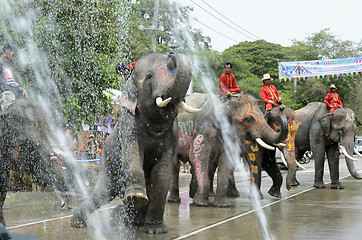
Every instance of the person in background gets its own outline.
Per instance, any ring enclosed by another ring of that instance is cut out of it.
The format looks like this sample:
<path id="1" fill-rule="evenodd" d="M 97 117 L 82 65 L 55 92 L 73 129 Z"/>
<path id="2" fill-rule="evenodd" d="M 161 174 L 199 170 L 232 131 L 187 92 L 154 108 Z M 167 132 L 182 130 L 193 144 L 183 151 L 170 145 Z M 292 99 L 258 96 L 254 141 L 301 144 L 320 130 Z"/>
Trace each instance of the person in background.
<path id="1" fill-rule="evenodd" d="M 266 73 L 261 80 L 263 83 L 263 85 L 260 89 L 260 95 L 261 99 L 265 104 L 265 111 L 267 112 L 271 110 L 272 108 L 280 106 L 282 103 L 282 99 L 275 86 L 271 84 L 271 81 L 274 79 L 270 77 L 270 74 Z"/>
<path id="2" fill-rule="evenodd" d="M 98 147 L 99 149 L 99 145 L 98 143 L 95 139 L 93 134 L 92 133 L 89 137 L 89 139 L 86 145 L 86 147 L 88 154 L 88 159 L 96 159 L 97 153 Z"/>
<path id="3" fill-rule="evenodd" d="M 16 80 L 13 73 L 13 70 L 9 64 L 11 62 L 15 60 L 17 56 L 17 47 L 12 44 L 7 44 L 3 47 L 0 59 L 0 103 L 1 111 L 5 110 L 18 98 L 27 98 L 27 91 L 23 88 L 20 85 Z"/>
<path id="4" fill-rule="evenodd" d="M 224 99 L 228 98 L 230 94 L 238 93 L 242 93 L 242 92 L 238 86 L 237 86 L 234 74 L 232 72 L 231 74 L 232 67 L 232 63 L 228 62 L 226 62 L 225 65 L 225 72 L 220 76 L 219 81 L 219 91 L 220 97 Z"/>
<path id="5" fill-rule="evenodd" d="M 330 84 L 329 92 L 324 99 L 324 103 L 325 103 L 328 109 L 330 109 L 330 113 L 332 113 L 338 108 L 343 108 L 343 104 L 341 101 L 341 99 L 338 93 L 336 93 L 337 88 L 333 83 L 331 86 Z"/>

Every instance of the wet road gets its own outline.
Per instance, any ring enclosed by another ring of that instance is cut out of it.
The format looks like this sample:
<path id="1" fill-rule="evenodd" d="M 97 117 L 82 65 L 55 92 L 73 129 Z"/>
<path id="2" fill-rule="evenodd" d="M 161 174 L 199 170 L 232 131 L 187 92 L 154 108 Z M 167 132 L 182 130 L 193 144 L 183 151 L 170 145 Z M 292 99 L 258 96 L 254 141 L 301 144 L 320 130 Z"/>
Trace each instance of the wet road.
<path id="1" fill-rule="evenodd" d="M 88 222 L 88 228 L 80 229 L 71 229 L 69 222 L 72 215 L 72 210 L 63 210 L 59 208 L 60 202 L 53 193 L 43 192 L 27 192 L 9 193 L 6 199 L 4 213 L 7 224 L 7 228 L 10 233 L 20 233 L 34 235 L 44 240 L 53 239 L 196 239 L 200 240 L 211 239 L 282 239 L 360 239 L 362 222 L 362 181 L 354 179 L 350 176 L 346 168 L 345 161 L 341 159 L 340 164 L 340 177 L 345 189 L 341 190 L 323 189 L 316 189 L 312 188 L 314 176 L 314 163 L 306 164 L 307 171 L 301 170 L 297 171 L 297 177 L 301 185 L 288 191 L 283 183 L 282 194 L 284 198 L 278 199 L 270 196 L 267 192 L 271 184 L 270 178 L 266 176 L 262 179 L 262 192 L 265 198 L 260 201 L 262 211 L 255 211 L 249 198 L 249 189 L 248 182 L 240 173 L 236 173 L 237 187 L 241 194 L 240 198 L 229 198 L 231 208 L 197 207 L 190 205 L 193 201 L 188 196 L 188 185 L 191 174 L 181 173 L 181 204 L 173 203 L 166 203 L 165 221 L 170 230 L 168 234 L 152 235 L 143 233 L 138 229 L 131 229 L 121 225 L 118 229 L 109 223 L 109 217 L 113 208 L 122 202 L 118 198 L 92 215 Z M 354 164 L 357 170 L 362 170 L 362 159 Z M 325 183 L 329 182 L 329 171 L 326 165 L 325 172 Z M 73 199 L 73 205 L 77 205 L 77 201 Z M 282 171 L 285 180 L 286 171 Z M 265 221 L 267 223 L 262 226 L 261 221 Z M 262 214 L 262 218 L 257 217 Z"/>

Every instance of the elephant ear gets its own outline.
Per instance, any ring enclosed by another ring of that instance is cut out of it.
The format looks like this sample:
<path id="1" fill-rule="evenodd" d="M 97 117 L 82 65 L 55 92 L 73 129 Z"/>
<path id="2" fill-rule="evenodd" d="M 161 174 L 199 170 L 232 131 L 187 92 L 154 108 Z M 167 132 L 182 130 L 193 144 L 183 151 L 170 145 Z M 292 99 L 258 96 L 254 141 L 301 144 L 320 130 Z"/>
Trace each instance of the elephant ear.
<path id="1" fill-rule="evenodd" d="M 331 129 L 331 119 L 333 114 L 327 114 L 323 116 L 318 120 L 320 124 L 322 130 L 326 136 L 329 136 Z"/>
<path id="2" fill-rule="evenodd" d="M 134 115 L 137 104 L 138 92 L 136 84 L 134 78 L 134 74 L 131 75 L 131 76 L 126 82 L 124 86 L 124 88 L 121 95 L 120 102 L 121 107 L 124 108 L 129 109 Z"/>

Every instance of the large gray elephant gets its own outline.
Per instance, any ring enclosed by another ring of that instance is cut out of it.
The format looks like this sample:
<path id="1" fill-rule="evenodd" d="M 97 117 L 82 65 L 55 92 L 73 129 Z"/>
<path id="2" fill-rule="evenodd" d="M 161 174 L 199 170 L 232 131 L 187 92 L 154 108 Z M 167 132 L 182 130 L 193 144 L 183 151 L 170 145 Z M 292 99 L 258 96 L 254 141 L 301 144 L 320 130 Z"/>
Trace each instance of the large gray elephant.
<path id="1" fill-rule="evenodd" d="M 55 116 L 50 108 L 46 107 L 44 103 L 37 102 L 33 100 L 26 100 L 18 99 L 5 111 L 0 113 L 0 213 L 0 222 L 5 225 L 5 221 L 3 215 L 3 207 L 9 184 L 9 176 L 10 170 L 30 174 L 42 180 L 54 189 L 62 191 L 66 191 L 75 184 L 70 176 L 74 175 L 75 167 L 75 163 L 74 159 L 68 158 L 68 153 L 58 148 L 52 149 L 53 146 L 59 147 L 59 143 L 55 137 L 55 133 L 58 127 Z M 50 151 L 53 150 L 64 163 L 67 167 L 69 179 L 66 179 L 62 172 L 58 169 L 50 159 Z"/>
<path id="2" fill-rule="evenodd" d="M 201 113 L 195 116 L 182 112 L 178 115 L 179 127 L 179 143 L 177 153 L 179 158 L 184 159 L 189 158 L 193 175 L 190 185 L 190 195 L 197 206 L 208 206 L 210 202 L 208 198 L 212 183 L 210 181 L 213 177 L 216 167 L 218 167 L 217 187 L 213 205 L 219 207 L 226 207 L 230 206 L 227 196 L 229 181 L 235 167 L 235 163 L 229 161 L 224 148 L 225 143 L 222 134 L 222 124 L 215 118 L 215 110 L 225 116 L 235 132 L 236 141 L 232 144 L 238 144 L 243 143 L 243 156 L 249 161 L 251 171 L 251 182 L 260 187 L 261 175 L 261 155 L 255 155 L 258 151 L 258 143 L 262 146 L 269 148 L 274 148 L 267 144 L 277 144 L 281 142 L 286 138 L 288 131 L 287 119 L 283 113 L 283 108 L 278 108 L 280 115 L 283 120 L 279 132 L 274 131 L 265 121 L 263 114 L 259 108 L 256 100 L 253 96 L 245 94 L 236 94 L 225 101 L 219 106 L 214 106 L 214 102 L 211 98 L 217 96 L 198 93 L 195 93 L 186 98 L 187 105 L 203 109 Z M 178 185 L 178 160 L 174 160 L 173 180 L 171 186 L 169 201 L 180 201 Z M 253 152 L 249 154 L 244 146 L 247 143 Z M 234 196 L 238 191 L 234 188 L 230 191 Z M 237 151 L 238 146 L 230 146 Z M 216 160 L 210 156 L 216 156 Z"/>
<path id="3" fill-rule="evenodd" d="M 190 112 L 196 110 L 187 107 L 183 101 L 191 80 L 190 62 L 184 54 L 150 54 L 139 59 L 130 78 L 126 83 L 122 92 L 120 117 L 114 131 L 108 138 L 100 160 L 98 176 L 95 188 L 88 201 L 84 202 L 76 211 L 70 223 L 74 227 L 85 227 L 88 216 L 96 209 L 112 200 L 118 195 L 125 202 L 125 209 L 121 205 L 117 207 L 114 216 L 121 212 L 126 212 L 133 216 L 126 220 L 134 224 L 142 225 L 146 233 L 163 233 L 168 231 L 163 219 L 166 198 L 171 178 L 172 161 L 177 143 L 177 124 L 176 117 L 180 106 Z"/>
<path id="4" fill-rule="evenodd" d="M 298 128 L 295 137 L 295 152 L 297 160 L 300 160 L 305 152 L 310 150 L 314 153 L 315 167 L 315 172 L 314 187 L 321 188 L 327 188 L 323 181 L 325 155 L 326 153 L 330 170 L 331 184 L 331 189 L 344 189 L 339 180 L 339 158 L 340 152 L 344 154 L 347 166 L 350 173 L 355 179 L 361 179 L 362 176 L 358 174 L 354 167 L 353 161 L 354 143 L 354 138 L 356 134 L 356 129 L 359 123 L 354 112 L 348 108 L 343 108 L 337 109 L 331 114 L 324 103 L 314 102 L 295 112 L 296 116 Z"/>

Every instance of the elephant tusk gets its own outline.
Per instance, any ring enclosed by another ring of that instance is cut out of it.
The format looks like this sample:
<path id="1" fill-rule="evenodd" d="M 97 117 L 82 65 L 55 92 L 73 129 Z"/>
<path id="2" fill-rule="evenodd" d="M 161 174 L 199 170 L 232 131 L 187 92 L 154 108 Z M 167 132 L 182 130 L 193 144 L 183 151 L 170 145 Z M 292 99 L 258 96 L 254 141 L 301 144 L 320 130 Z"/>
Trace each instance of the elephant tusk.
<path id="1" fill-rule="evenodd" d="M 180 101 L 178 104 L 179 107 L 185 111 L 189 113 L 196 114 L 202 111 L 201 109 L 191 107 L 187 105 L 184 101 Z"/>
<path id="2" fill-rule="evenodd" d="M 297 160 L 296 162 L 297 166 L 304 170 L 308 170 L 306 168 L 301 165 Z"/>
<path id="3" fill-rule="evenodd" d="M 162 100 L 162 97 L 157 97 L 156 102 L 157 106 L 160 107 L 164 107 L 173 99 L 170 97 L 165 100 Z"/>
<path id="4" fill-rule="evenodd" d="M 286 147 L 286 144 L 282 143 L 275 143 L 277 144 L 272 144 L 278 147 Z"/>
<path id="5" fill-rule="evenodd" d="M 284 153 L 281 151 L 280 150 L 281 155 L 281 159 L 284 165 L 288 168 L 288 165 L 284 156 Z"/>
<path id="6" fill-rule="evenodd" d="M 355 147 L 354 150 L 355 154 L 362 158 L 362 154 L 358 152 L 358 151 Z"/>
<path id="7" fill-rule="evenodd" d="M 260 138 L 256 138 L 255 141 L 261 146 L 269 150 L 275 150 L 275 147 L 273 147 L 267 144 Z"/>
<path id="8" fill-rule="evenodd" d="M 358 161 L 358 159 L 354 158 L 348 154 L 344 146 L 340 146 L 340 148 L 339 146 L 340 150 L 345 156 L 346 157 L 353 161 Z"/>

